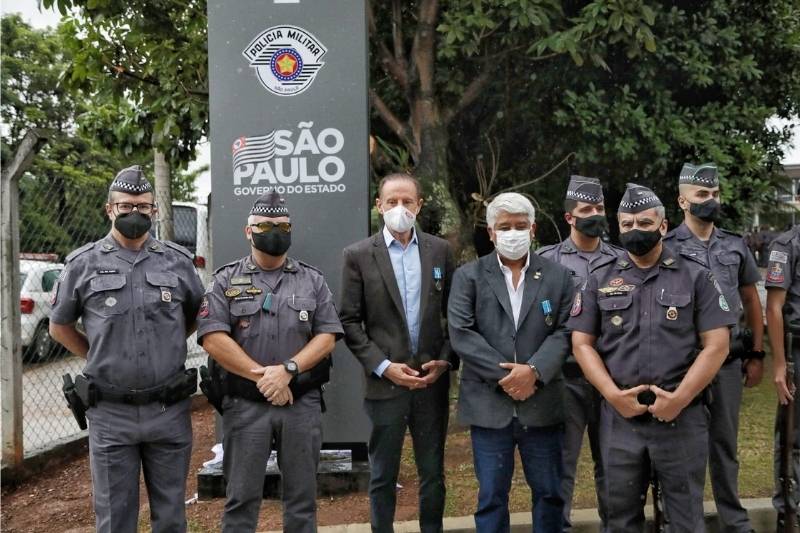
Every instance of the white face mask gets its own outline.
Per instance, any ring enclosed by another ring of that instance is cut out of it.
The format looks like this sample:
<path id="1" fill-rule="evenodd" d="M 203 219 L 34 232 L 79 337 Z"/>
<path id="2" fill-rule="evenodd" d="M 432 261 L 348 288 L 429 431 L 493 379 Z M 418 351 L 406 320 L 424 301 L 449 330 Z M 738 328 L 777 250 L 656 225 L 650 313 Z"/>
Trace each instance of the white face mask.
<path id="1" fill-rule="evenodd" d="M 397 233 L 405 233 L 414 227 L 416 215 L 401 205 L 399 205 L 389 210 L 388 210 L 383 213 L 384 222 L 389 229 Z"/>
<path id="2" fill-rule="evenodd" d="M 507 230 L 503 231 L 495 231 L 495 245 L 498 253 L 505 258 L 512 260 L 516 260 L 523 257 L 529 252 L 531 245 L 531 235 L 530 230 Z"/>

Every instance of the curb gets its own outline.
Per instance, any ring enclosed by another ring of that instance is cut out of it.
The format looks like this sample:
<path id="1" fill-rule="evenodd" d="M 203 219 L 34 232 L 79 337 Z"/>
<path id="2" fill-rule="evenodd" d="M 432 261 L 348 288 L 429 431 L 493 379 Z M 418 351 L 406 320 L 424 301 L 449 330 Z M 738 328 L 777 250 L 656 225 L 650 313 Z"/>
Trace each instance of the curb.
<path id="1" fill-rule="evenodd" d="M 766 533 L 774 531 L 776 515 L 770 498 L 742 499 L 741 504 L 747 509 L 752 525 L 757 533 Z M 599 517 L 596 509 L 580 509 L 572 512 L 573 533 L 595 533 L 600 531 L 599 524 Z M 470 533 L 475 531 L 473 516 L 464 517 L 449 517 L 444 519 L 444 531 L 450 533 Z M 371 533 L 370 524 L 362 523 L 319 527 L 318 532 L 323 533 Z M 511 532 L 516 533 L 531 532 L 531 513 L 521 512 L 511 514 Z M 704 508 L 708 533 L 718 533 L 716 506 L 713 502 L 704 502 Z M 395 533 L 420 533 L 418 521 L 395 522 L 394 527 Z M 652 506 L 648 505 L 645 510 L 649 522 L 652 517 Z M 269 531 L 264 533 L 281 533 Z"/>

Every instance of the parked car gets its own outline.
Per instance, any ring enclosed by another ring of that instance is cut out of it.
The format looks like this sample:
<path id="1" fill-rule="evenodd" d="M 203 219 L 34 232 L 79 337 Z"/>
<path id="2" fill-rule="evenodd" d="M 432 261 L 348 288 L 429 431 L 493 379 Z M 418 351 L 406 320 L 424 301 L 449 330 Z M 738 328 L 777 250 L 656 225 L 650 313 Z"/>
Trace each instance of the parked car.
<path id="1" fill-rule="evenodd" d="M 212 272 L 210 272 L 208 263 L 210 259 L 210 246 L 208 226 L 208 209 L 206 205 L 197 203 L 176 201 L 172 203 L 173 217 L 174 237 L 173 241 L 185 247 L 194 254 L 194 264 L 204 285 L 210 281 Z M 156 223 L 154 235 L 162 240 L 160 225 Z"/>
<path id="2" fill-rule="evenodd" d="M 50 336 L 48 331 L 50 314 L 52 309 L 51 303 L 52 293 L 56 282 L 64 268 L 63 263 L 56 262 L 59 257 L 55 254 L 21 254 L 20 265 L 20 288 L 21 338 L 23 350 L 23 361 L 28 362 L 45 361 L 64 352 L 63 347 L 54 341 Z"/>

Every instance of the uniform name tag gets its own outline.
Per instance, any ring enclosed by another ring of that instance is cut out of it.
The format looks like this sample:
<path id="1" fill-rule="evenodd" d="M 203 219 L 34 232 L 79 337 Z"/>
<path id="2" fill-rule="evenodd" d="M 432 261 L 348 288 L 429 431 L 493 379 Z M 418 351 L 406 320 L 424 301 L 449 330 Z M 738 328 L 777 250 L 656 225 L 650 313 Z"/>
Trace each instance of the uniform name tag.
<path id="1" fill-rule="evenodd" d="M 115 269 L 99 269 L 98 268 L 97 273 L 101 275 L 115 274 L 119 273 L 119 270 Z"/>
<path id="2" fill-rule="evenodd" d="M 232 277 L 230 281 L 231 285 L 251 285 L 252 276 L 248 275 L 242 276 L 236 276 Z"/>

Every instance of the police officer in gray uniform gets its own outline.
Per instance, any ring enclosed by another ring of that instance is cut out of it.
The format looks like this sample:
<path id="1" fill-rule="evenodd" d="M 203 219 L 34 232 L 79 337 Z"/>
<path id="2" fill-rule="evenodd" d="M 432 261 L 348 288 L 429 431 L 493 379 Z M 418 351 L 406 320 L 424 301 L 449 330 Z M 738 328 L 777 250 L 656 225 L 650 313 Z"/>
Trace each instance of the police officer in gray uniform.
<path id="1" fill-rule="evenodd" d="M 783 405 L 796 400 L 796 391 L 800 385 L 800 339 L 794 337 L 791 354 L 787 354 L 784 334 L 789 331 L 789 325 L 797 326 L 800 322 L 800 226 L 796 226 L 781 235 L 771 242 L 765 285 L 767 291 L 766 318 L 773 358 L 774 380 L 779 401 Z M 784 423 L 784 412 L 780 408 L 775 425 L 775 490 L 772 504 L 778 512 L 779 527 L 783 526 L 783 520 L 785 509 L 785 498 L 779 478 L 782 435 L 782 427 Z M 794 492 L 788 496 L 797 513 L 797 503 L 800 499 L 798 491 L 800 487 L 800 409 L 794 406 L 794 447 L 793 452 Z M 795 365 L 793 384 L 787 383 L 786 374 L 787 360 L 793 360 Z"/>
<path id="2" fill-rule="evenodd" d="M 620 241 L 628 253 L 600 275 L 591 275 L 585 289 L 576 295 L 568 325 L 572 330 L 573 352 L 587 378 L 604 396 L 600 419 L 600 444 L 605 473 L 605 487 L 609 531 L 620 532 L 642 532 L 645 524 L 644 505 L 651 469 L 660 479 L 666 515 L 672 531 L 691 532 L 703 531 L 703 490 L 708 449 L 708 412 L 702 402 L 703 392 L 723 363 L 729 348 L 729 327 L 736 322 L 726 299 L 710 271 L 682 257 L 661 243 L 667 227 L 662 203 L 650 189 L 629 183 L 619 207 Z"/>
<path id="3" fill-rule="evenodd" d="M 228 392 L 223 402 L 223 468 L 227 486 L 222 530 L 228 532 L 256 531 L 266 466 L 272 448 L 276 450 L 282 479 L 283 521 L 284 532 L 316 532 L 316 476 L 321 444 L 321 392 L 318 387 L 295 397 L 290 386 L 292 378 L 323 364 L 343 332 L 330 291 L 320 270 L 286 255 L 291 243 L 291 224 L 285 200 L 274 191 L 259 198 L 254 204 L 244 230 L 251 247 L 251 254 L 218 269 L 203 298 L 198 316 L 198 340 L 227 373 Z"/>
<path id="4" fill-rule="evenodd" d="M 760 382 L 763 372 L 763 314 L 756 286 L 761 277 L 754 259 L 741 236 L 715 226 L 721 211 L 719 183 L 716 166 L 712 164 L 693 165 L 686 163 L 680 172 L 678 204 L 684 213 L 684 222 L 666 235 L 664 243 L 685 257 L 710 269 L 719 283 L 734 314 L 741 323 L 742 313 L 753 336 L 745 335 L 745 330 L 739 323 L 732 331 L 731 352 L 711 385 L 713 400 L 710 405 L 709 467 L 713 492 L 722 532 L 747 533 L 753 531 L 746 511 L 741 504 L 738 493 L 738 477 L 739 465 L 737 457 L 739 414 L 743 390 L 743 371 L 747 377 L 745 384 L 751 388 Z"/>
<path id="5" fill-rule="evenodd" d="M 97 532 L 137 532 L 139 504 L 139 476 L 142 469 L 150 503 L 153 532 L 186 531 L 185 490 L 192 443 L 189 396 L 196 390 L 196 370 L 185 371 L 186 337 L 194 330 L 195 319 L 203 290 L 189 251 L 171 242 L 162 242 L 150 237 L 151 218 L 157 211 L 151 186 L 138 166 L 123 169 L 110 185 L 106 212 L 113 224 L 108 236 L 75 250 L 67 257 L 66 266 L 55 290 L 50 325 L 51 336 L 75 354 L 87 358 L 84 375 L 76 377 L 76 383 L 82 383 L 88 420 L 90 456 Z M 74 327 L 81 317 L 86 335 Z"/>
<path id="6" fill-rule="evenodd" d="M 559 244 L 542 247 L 537 250 L 538 254 L 561 264 L 571 271 L 576 290 L 580 290 L 591 274 L 601 272 L 611 266 L 625 251 L 602 241 L 600 237 L 608 228 L 602 186 L 598 179 L 574 175 L 570 179 L 564 204 L 565 219 L 570 226 L 570 236 Z M 600 396 L 596 390 L 585 378 L 575 358 L 570 354 L 562 368 L 566 384 L 565 407 L 566 420 L 563 453 L 564 472 L 562 482 L 562 496 L 564 500 L 564 531 L 571 531 L 570 514 L 577 465 L 584 434 L 587 428 L 594 469 L 598 510 L 604 530 L 606 523 L 603 470 L 598 437 L 598 427 Z"/>

